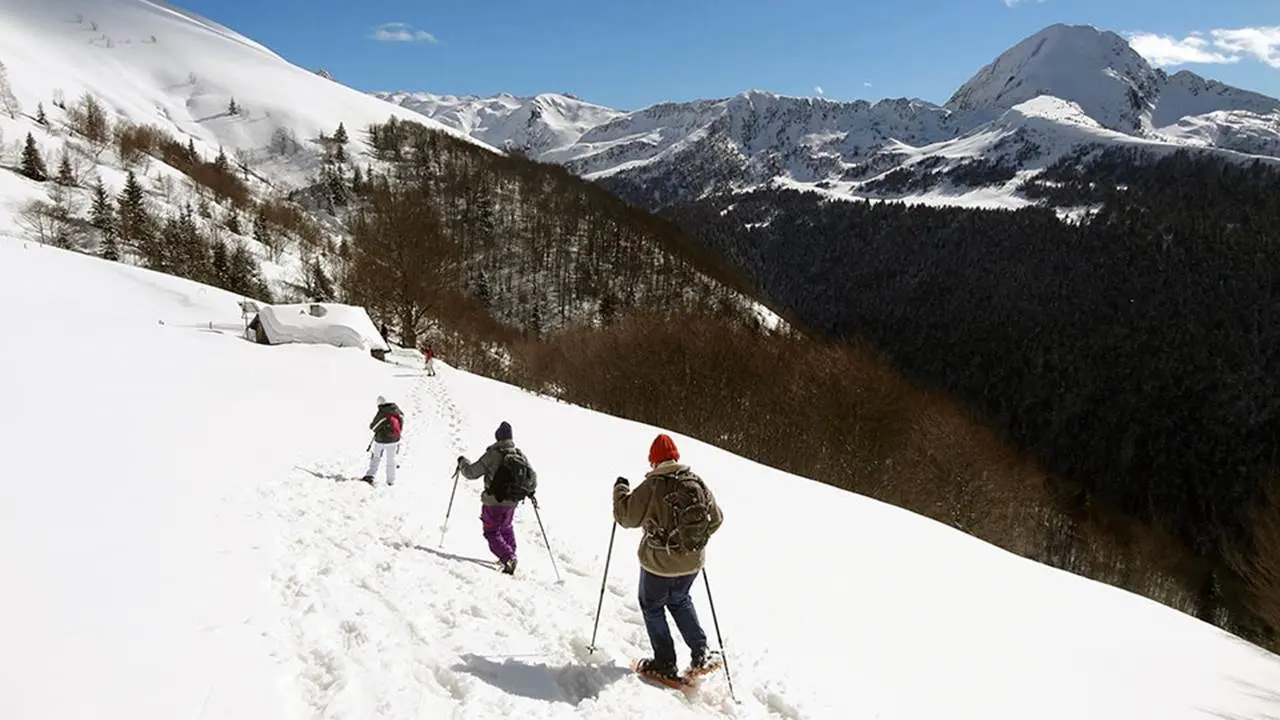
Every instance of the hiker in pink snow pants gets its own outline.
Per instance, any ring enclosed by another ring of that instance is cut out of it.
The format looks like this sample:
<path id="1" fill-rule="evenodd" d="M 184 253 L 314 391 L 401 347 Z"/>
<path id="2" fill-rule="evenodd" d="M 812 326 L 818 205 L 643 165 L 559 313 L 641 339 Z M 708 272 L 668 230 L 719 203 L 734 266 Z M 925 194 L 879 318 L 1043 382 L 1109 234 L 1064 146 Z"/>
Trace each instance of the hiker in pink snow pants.
<path id="1" fill-rule="evenodd" d="M 512 429 L 509 423 L 503 421 L 495 432 L 495 443 L 489 446 L 481 457 L 474 463 L 470 463 L 465 456 L 458 457 L 458 470 L 468 480 L 484 476 L 485 484 L 481 498 L 482 506 L 481 516 L 483 535 L 488 542 L 489 548 L 501 565 L 504 573 L 513 575 L 516 565 L 517 546 L 513 527 L 514 514 L 519 501 L 495 498 L 493 490 L 494 475 L 505 453 L 519 452 L 512 439 Z"/>

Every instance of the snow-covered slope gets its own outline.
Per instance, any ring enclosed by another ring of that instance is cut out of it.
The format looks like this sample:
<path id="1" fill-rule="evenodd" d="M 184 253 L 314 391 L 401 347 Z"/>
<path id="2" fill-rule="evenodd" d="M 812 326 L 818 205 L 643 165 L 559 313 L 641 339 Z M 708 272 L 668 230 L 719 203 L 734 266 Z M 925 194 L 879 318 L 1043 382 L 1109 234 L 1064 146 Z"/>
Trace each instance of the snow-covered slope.
<path id="1" fill-rule="evenodd" d="M 709 578 L 739 705 L 730 700 L 725 675 L 712 676 L 695 699 L 639 683 L 625 665 L 648 647 L 635 597 L 637 533 L 619 529 L 605 586 L 596 654 L 587 651 L 610 539 L 610 491 L 615 475 L 640 479 L 655 428 L 595 413 L 449 368 L 442 357 L 435 377 L 424 377 L 408 355 L 383 365 L 359 349 L 309 345 L 262 346 L 241 339 L 238 297 L 171 277 L 10 239 L 0 239 L 0 306 L 10 308 L 0 352 L 0 420 L 9 480 L 0 485 L 0 635 L 0 716 L 8 720 L 85 717 L 171 718 L 846 718 L 992 720 L 1188 720 L 1275 715 L 1280 660 L 1201 622 L 1148 600 L 1030 562 L 920 516 L 747 461 L 678 435 L 681 457 L 711 482 L 727 518 L 709 551 Z M 454 458 L 479 454 L 503 419 L 540 472 L 539 500 L 554 567 L 531 507 L 517 512 L 521 564 L 514 579 L 495 572 L 480 534 L 477 485 L 461 482 L 449 516 Z M 398 483 L 393 489 L 334 480 L 363 474 L 368 425 L 379 393 L 398 402 L 407 414 Z M 703 583 L 694 597 L 711 638 L 718 637 Z"/>
<path id="2" fill-rule="evenodd" d="M 223 146 L 229 155 L 235 150 L 250 151 L 265 163 L 274 134 L 283 128 L 295 134 L 305 151 L 267 165 L 264 171 L 286 186 L 316 166 L 321 148 L 312 142 L 323 132 L 331 135 L 341 121 L 354 135 L 372 122 L 384 122 L 392 116 L 423 121 L 422 116 L 293 65 L 265 47 L 225 27 L 158 0 L 5 0 L 0 16 L 0 61 L 7 65 L 10 84 L 25 113 L 34 115 L 38 101 L 48 108 L 57 92 L 72 104 L 87 90 L 100 100 L 114 117 L 156 126 L 212 155 Z M 243 111 L 235 116 L 227 111 L 232 98 Z"/>
<path id="3" fill-rule="evenodd" d="M 774 184 L 821 190 L 835 197 L 883 196 L 871 188 L 905 163 L 932 162 L 932 170 L 946 170 L 976 159 L 1003 162 L 1024 173 L 1034 173 L 1082 145 L 1141 144 L 1154 148 L 1205 147 L 1273 157 L 1280 142 L 1280 100 L 1210 81 L 1185 71 L 1170 76 L 1148 64 L 1121 36 L 1091 27 L 1057 24 L 1023 40 L 976 73 L 942 106 L 911 99 L 843 102 L 751 91 L 731 98 L 662 104 L 612 116 L 600 109 L 598 125 L 572 124 L 572 131 L 542 134 L 543 142 L 528 144 L 522 125 L 512 128 L 467 121 L 494 104 L 508 106 L 504 97 L 411 103 L 403 93 L 382 95 L 495 145 L 527 143 L 538 159 L 560 163 L 584 177 L 606 180 L 616 189 L 649 206 Z M 940 194 L 930 192 L 931 202 L 970 204 L 965 186 Z M 987 195 L 992 205 L 1007 206 L 1014 198 L 1016 182 Z"/>

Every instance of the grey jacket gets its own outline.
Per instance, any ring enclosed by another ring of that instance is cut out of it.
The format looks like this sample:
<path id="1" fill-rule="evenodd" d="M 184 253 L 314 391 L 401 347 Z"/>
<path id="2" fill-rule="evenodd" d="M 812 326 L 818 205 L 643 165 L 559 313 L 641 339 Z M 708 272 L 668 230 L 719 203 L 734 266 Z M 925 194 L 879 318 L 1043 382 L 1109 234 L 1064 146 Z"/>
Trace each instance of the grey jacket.
<path id="1" fill-rule="evenodd" d="M 518 502 L 513 500 L 498 501 L 493 495 L 490 490 L 494 474 L 502 461 L 502 450 L 515 449 L 514 440 L 502 440 L 490 445 L 482 456 L 475 462 L 461 468 L 462 475 L 470 480 L 484 476 L 484 490 L 481 497 L 483 506 L 517 507 Z"/>

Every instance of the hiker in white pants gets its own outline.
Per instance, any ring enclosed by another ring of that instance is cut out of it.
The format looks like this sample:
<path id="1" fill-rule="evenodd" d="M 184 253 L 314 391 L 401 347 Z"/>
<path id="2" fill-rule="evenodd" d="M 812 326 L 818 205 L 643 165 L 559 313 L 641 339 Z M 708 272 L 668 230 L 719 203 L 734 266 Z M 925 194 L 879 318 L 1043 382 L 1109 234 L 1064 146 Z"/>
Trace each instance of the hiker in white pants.
<path id="1" fill-rule="evenodd" d="M 362 479 L 372 485 L 378 469 L 385 455 L 386 463 L 386 478 L 388 486 L 394 485 L 395 479 L 397 446 L 400 440 L 403 427 L 403 414 L 396 404 L 388 401 L 382 396 L 377 396 L 378 411 L 369 428 L 375 432 L 370 447 L 370 460 L 368 470 Z"/>
<path id="2" fill-rule="evenodd" d="M 395 483 L 397 443 L 380 443 L 374 442 L 371 447 L 369 466 L 365 476 L 366 482 L 372 483 L 375 478 L 381 462 L 385 455 L 386 463 L 386 483 L 389 487 Z"/>

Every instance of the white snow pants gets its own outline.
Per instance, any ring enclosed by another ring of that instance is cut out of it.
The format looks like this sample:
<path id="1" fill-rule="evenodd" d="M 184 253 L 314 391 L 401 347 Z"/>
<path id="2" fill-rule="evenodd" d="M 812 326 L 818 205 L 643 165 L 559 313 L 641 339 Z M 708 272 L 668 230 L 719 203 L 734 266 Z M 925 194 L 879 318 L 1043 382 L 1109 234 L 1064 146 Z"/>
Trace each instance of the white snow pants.
<path id="1" fill-rule="evenodd" d="M 365 476 L 375 478 L 381 461 L 385 454 L 386 462 L 386 481 L 388 486 L 393 485 L 395 481 L 397 443 L 382 443 L 374 442 L 371 449 L 369 466 Z"/>

